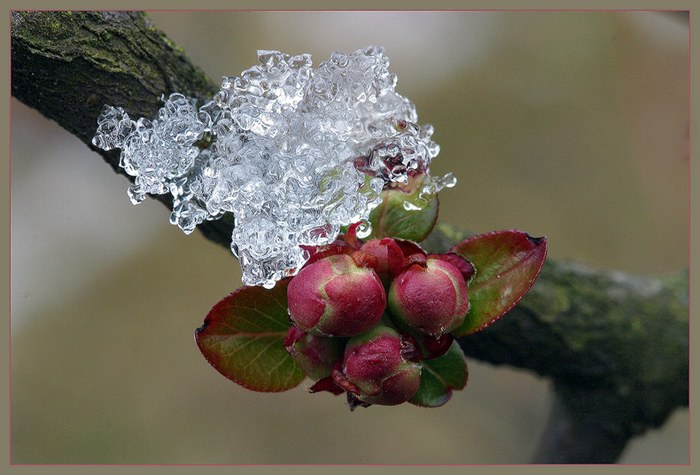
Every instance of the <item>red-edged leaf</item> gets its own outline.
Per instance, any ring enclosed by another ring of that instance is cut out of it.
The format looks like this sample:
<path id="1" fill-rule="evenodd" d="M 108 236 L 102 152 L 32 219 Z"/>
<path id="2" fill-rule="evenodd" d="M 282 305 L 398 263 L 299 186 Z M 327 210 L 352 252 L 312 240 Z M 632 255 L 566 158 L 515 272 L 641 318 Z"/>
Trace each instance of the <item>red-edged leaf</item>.
<path id="1" fill-rule="evenodd" d="M 261 287 L 242 287 L 230 294 L 214 306 L 206 317 L 202 326 L 195 331 L 195 338 L 199 349 L 210 364 L 223 375 L 237 383 L 251 390 L 267 392 L 278 392 L 290 389 L 298 385 L 304 378 L 304 374 L 285 348 L 285 339 L 290 325 L 287 310 L 287 291 L 288 279 L 277 283 L 275 287 L 269 290 Z"/>
<path id="2" fill-rule="evenodd" d="M 534 238 L 523 232 L 514 230 L 504 230 L 478 235 L 467 239 L 454 246 L 451 251 L 468 259 L 475 266 L 476 274 L 468 286 L 469 292 L 470 309 L 464 323 L 453 333 L 457 336 L 463 336 L 477 332 L 489 326 L 513 307 L 529 290 L 539 274 L 546 257 L 547 249 L 546 237 Z"/>
<path id="3" fill-rule="evenodd" d="M 438 407 L 445 404 L 451 397 L 453 390 L 461 390 L 466 386 L 468 378 L 468 371 L 466 361 L 463 353 L 457 342 L 453 342 L 445 354 L 436 358 L 422 361 L 421 377 L 419 390 L 409 402 L 416 405 L 426 407 Z"/>

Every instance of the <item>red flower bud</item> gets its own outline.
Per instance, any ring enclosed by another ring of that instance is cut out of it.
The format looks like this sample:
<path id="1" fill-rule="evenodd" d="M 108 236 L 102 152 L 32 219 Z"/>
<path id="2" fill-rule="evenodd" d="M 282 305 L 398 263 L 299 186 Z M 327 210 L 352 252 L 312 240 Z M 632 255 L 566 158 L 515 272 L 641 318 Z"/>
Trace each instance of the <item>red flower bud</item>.
<path id="1" fill-rule="evenodd" d="M 290 282 L 288 288 L 288 304 L 290 316 L 298 328 L 319 336 L 353 336 L 365 332 L 378 322 L 386 307 L 386 294 L 382 284 L 374 270 L 358 266 L 351 257 L 345 254 L 339 254 L 324 258 L 305 267 Z"/>
<path id="2" fill-rule="evenodd" d="M 414 350 L 412 353 L 405 355 L 408 360 L 416 362 L 432 359 L 441 356 L 447 352 L 455 339 L 451 333 L 446 333 L 439 336 L 430 335 L 410 328 L 407 333 L 402 333 L 402 337 L 411 345 Z"/>
<path id="3" fill-rule="evenodd" d="M 394 241 L 403 253 L 405 259 L 409 258 L 415 254 L 419 254 L 424 256 L 428 255 L 426 253 L 416 242 L 408 240 L 393 238 Z"/>
<path id="4" fill-rule="evenodd" d="M 331 375 L 335 363 L 341 360 L 343 353 L 345 343 L 345 339 L 321 337 L 306 333 L 296 327 L 292 326 L 288 332 L 285 342 L 285 346 L 288 352 L 294 359 L 305 375 L 315 381 L 320 380 Z"/>
<path id="5" fill-rule="evenodd" d="M 365 254 L 372 256 L 374 260 L 365 259 L 366 266 L 374 268 L 383 283 L 388 287 L 392 281 L 402 269 L 404 259 L 404 255 L 401 249 L 394 239 L 390 238 L 385 238 L 381 239 L 374 239 L 367 242 L 352 256 L 358 262 L 358 256 Z"/>
<path id="6" fill-rule="evenodd" d="M 408 360 L 403 356 L 406 352 L 406 343 L 395 330 L 380 324 L 368 332 L 350 339 L 346 347 L 341 371 L 334 371 L 333 378 L 337 385 L 344 389 L 361 401 L 368 404 L 391 405 L 400 404 L 409 400 L 416 394 L 420 385 L 420 366 Z"/>
<path id="7" fill-rule="evenodd" d="M 342 240 L 337 240 L 329 244 L 321 246 L 313 246 L 301 245 L 300 247 L 309 253 L 309 257 L 304 266 L 308 266 L 317 261 L 332 255 L 341 254 L 351 254 L 357 250 L 346 242 Z"/>
<path id="8" fill-rule="evenodd" d="M 460 271 L 452 264 L 444 260 L 429 257 L 423 265 L 417 264 L 412 265 L 402 272 L 393 282 L 389 292 L 388 307 L 392 314 L 400 323 L 429 334 L 438 336 L 456 329 L 462 324 L 469 308 L 467 285 Z"/>
<path id="9" fill-rule="evenodd" d="M 451 252 L 443 254 L 434 254 L 427 257 L 429 257 L 446 261 L 455 266 L 461 273 L 466 283 L 469 283 L 475 275 L 475 269 L 472 263 L 461 255 Z"/>

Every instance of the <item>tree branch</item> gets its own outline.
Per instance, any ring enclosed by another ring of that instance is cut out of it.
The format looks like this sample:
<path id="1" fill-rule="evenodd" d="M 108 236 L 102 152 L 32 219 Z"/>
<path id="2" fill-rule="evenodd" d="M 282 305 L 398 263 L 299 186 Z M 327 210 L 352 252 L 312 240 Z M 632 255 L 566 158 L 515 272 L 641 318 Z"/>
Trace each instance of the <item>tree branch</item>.
<path id="1" fill-rule="evenodd" d="M 529 370 L 552 379 L 558 398 L 535 460 L 541 463 L 608 463 L 616 461 L 628 440 L 649 428 L 661 426 L 675 408 L 688 405 L 688 272 L 663 278 L 645 278 L 622 273 L 597 271 L 574 262 L 558 262 L 548 258 L 535 285 L 509 314 L 482 332 L 463 338 L 461 343 L 466 354 L 496 365 L 504 364 Z M 468 235 L 442 223 L 423 245 L 433 251 L 443 251 Z"/>
<path id="2" fill-rule="evenodd" d="M 553 380 L 557 399 L 535 461 L 543 463 L 608 463 L 616 461 L 630 438 L 664 422 L 675 408 L 688 405 L 688 273 L 666 278 L 642 278 L 620 273 L 591 270 L 575 263 L 557 262 L 549 259 L 533 289 L 511 313 L 483 332 L 462 339 L 461 343 L 467 355 L 496 365 L 505 364 L 530 370 Z M 108 162 L 118 174 L 124 171 L 118 167 L 118 151 L 106 152 L 91 146 L 98 116 L 105 104 L 122 106 L 131 116 L 153 117 L 161 105 L 159 96 L 177 92 L 204 99 L 219 89 L 164 34 L 154 28 L 144 14 L 135 12 L 12 12 L 12 94 L 74 134 Z M 447 225 L 439 225 L 424 245 L 432 251 L 443 251 L 467 235 Z M 199 229 L 211 240 L 228 248 L 233 223 L 230 218 L 200 224 Z M 166 197 L 157 197 L 170 207 L 171 203 Z"/>
<path id="3" fill-rule="evenodd" d="M 219 87 L 187 58 L 183 51 L 154 26 L 142 12 L 22 12 L 14 11 L 11 18 L 12 95 L 56 122 L 77 137 L 108 162 L 116 172 L 131 178 L 119 166 L 119 149 L 106 152 L 93 146 L 91 142 L 96 130 L 97 119 L 105 105 L 121 106 L 132 117 L 154 117 L 162 105 L 161 96 L 177 92 L 200 99 L 202 103 L 218 91 Z M 206 237 L 219 244 L 229 246 L 233 224 L 231 215 L 218 220 L 202 223 L 199 227 Z M 171 208 L 171 195 L 159 195 L 154 197 Z"/>

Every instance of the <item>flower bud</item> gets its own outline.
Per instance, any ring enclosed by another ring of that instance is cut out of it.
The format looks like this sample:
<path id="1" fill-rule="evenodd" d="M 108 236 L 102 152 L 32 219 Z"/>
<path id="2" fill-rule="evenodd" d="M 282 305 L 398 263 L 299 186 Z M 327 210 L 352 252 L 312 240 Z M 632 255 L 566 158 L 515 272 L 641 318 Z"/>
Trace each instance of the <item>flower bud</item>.
<path id="1" fill-rule="evenodd" d="M 346 339 L 321 337 L 312 335 L 292 326 L 289 331 L 285 339 L 285 346 L 288 352 L 294 359 L 305 375 L 315 381 L 318 381 L 331 375 L 334 364 L 342 359 L 344 347 Z"/>
<path id="2" fill-rule="evenodd" d="M 343 240 L 338 239 L 329 244 L 318 246 L 314 246 L 300 245 L 301 248 L 308 253 L 309 257 L 304 266 L 308 266 L 317 261 L 332 255 L 341 254 L 351 254 L 357 250 L 355 248 Z"/>
<path id="3" fill-rule="evenodd" d="M 380 324 L 368 332 L 350 339 L 346 347 L 341 372 L 336 370 L 332 375 L 336 384 L 361 401 L 368 404 L 391 405 L 400 404 L 409 400 L 416 394 L 420 385 L 420 366 L 407 360 L 403 355 L 407 352 L 406 343 L 395 330 Z"/>
<path id="4" fill-rule="evenodd" d="M 388 287 L 392 281 L 402 269 L 404 259 L 404 255 L 401 249 L 394 239 L 390 238 L 385 238 L 381 239 L 374 239 L 366 242 L 352 257 L 356 262 L 361 261 L 365 266 L 374 268 L 382 282 Z M 366 256 L 372 256 L 370 261 Z"/>
<path id="5" fill-rule="evenodd" d="M 418 362 L 422 360 L 427 360 L 439 357 L 446 353 L 452 345 L 454 338 L 451 333 L 445 333 L 439 336 L 431 335 L 409 328 L 407 333 L 402 333 L 402 337 L 409 342 L 416 350 L 410 354 L 406 354 L 406 358 L 411 361 Z"/>
<path id="6" fill-rule="evenodd" d="M 423 241 L 431 232 L 437 220 L 439 206 L 439 202 L 435 187 L 430 185 L 431 179 L 425 171 L 409 173 L 407 184 L 394 183 L 389 187 L 385 187 L 381 194 L 382 201 L 370 214 L 369 218 L 372 224 L 373 232 L 372 236 L 377 238 L 386 237 L 391 237 L 419 242 Z"/>
<path id="7" fill-rule="evenodd" d="M 448 262 L 457 268 L 467 284 L 470 282 L 475 275 L 476 271 L 472 263 L 464 257 L 453 252 L 449 252 L 442 254 L 432 254 L 426 257 L 442 260 Z"/>
<path id="8" fill-rule="evenodd" d="M 320 336 L 334 336 L 345 337 L 357 335 L 366 331 L 378 322 L 386 307 L 386 294 L 383 286 L 374 270 L 358 266 L 351 257 L 345 254 L 338 254 L 321 259 L 305 267 L 290 282 L 288 288 L 288 304 L 290 316 L 297 327 L 304 331 Z"/>
<path id="9" fill-rule="evenodd" d="M 429 257 L 424 264 L 417 263 L 404 270 L 393 282 L 389 292 L 388 307 L 393 316 L 397 319 L 399 324 L 403 324 L 428 334 L 438 336 L 456 329 L 462 324 L 469 308 L 467 286 L 464 278 L 459 270 L 452 264 L 444 260 Z"/>

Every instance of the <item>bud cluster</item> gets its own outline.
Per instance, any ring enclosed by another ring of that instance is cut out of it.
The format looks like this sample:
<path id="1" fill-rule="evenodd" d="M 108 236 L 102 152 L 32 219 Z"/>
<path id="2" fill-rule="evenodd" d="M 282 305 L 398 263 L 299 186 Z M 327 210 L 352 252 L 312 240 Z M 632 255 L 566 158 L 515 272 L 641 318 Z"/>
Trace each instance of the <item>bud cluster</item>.
<path id="1" fill-rule="evenodd" d="M 474 268 L 469 261 L 455 254 L 429 255 L 414 242 L 393 238 L 373 239 L 363 243 L 357 237 L 353 226 L 346 235 L 332 244 L 311 249 L 311 257 L 299 273 L 290 281 L 287 292 L 289 313 L 292 324 L 285 341 L 287 350 L 307 376 L 316 382 L 309 391 L 329 391 L 335 394 L 346 393 L 350 407 L 377 405 L 395 405 L 410 401 L 418 392 L 421 382 L 422 362 L 444 355 L 453 343 L 452 332 L 462 324 L 469 309 L 467 282 L 474 276 Z"/>

